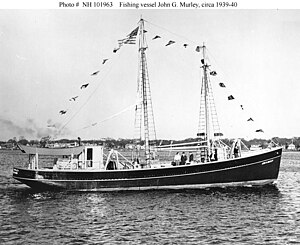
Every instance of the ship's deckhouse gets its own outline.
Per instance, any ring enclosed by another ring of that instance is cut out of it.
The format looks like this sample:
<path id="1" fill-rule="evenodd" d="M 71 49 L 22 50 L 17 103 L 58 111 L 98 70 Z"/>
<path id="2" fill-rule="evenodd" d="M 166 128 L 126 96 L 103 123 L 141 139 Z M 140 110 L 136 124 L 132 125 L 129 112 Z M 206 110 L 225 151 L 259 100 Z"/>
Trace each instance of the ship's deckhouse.
<path id="1" fill-rule="evenodd" d="M 85 163 L 85 166 L 82 166 L 86 169 L 102 169 L 104 168 L 103 157 L 103 146 L 85 146 L 85 147 L 83 150 L 82 154 L 80 154 L 78 159 L 79 161 L 80 162 Z"/>

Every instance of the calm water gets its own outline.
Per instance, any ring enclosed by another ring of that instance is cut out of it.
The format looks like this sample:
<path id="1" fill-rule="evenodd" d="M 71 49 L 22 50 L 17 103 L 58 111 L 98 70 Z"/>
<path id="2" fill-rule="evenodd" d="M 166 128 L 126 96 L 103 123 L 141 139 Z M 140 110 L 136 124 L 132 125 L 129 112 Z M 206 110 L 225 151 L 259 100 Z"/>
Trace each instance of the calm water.
<path id="1" fill-rule="evenodd" d="M 95 192 L 83 193 L 67 193 L 63 192 L 51 193 L 40 193 L 32 191 L 24 185 L 18 183 L 11 178 L 13 165 L 22 165 L 27 158 L 19 153 L 0 150 L 0 244 L 234 244 L 300 244 L 300 153 L 284 153 L 277 187 L 216 189 L 206 190 L 170 191 L 123 192 L 107 193 Z"/>

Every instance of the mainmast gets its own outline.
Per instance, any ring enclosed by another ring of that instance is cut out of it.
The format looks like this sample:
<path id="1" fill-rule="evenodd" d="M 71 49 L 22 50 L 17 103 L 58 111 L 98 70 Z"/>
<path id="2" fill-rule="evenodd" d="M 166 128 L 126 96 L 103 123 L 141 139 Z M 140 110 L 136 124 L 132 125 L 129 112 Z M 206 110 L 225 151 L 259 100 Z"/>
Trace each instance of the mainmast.
<path id="1" fill-rule="evenodd" d="M 213 141 L 216 136 L 221 136 L 220 129 L 217 116 L 212 89 L 210 81 L 210 74 L 209 70 L 210 64 L 209 66 L 207 62 L 206 51 L 206 46 L 203 44 L 202 48 L 201 46 L 203 56 L 201 59 L 201 67 L 203 71 L 203 75 L 201 83 L 201 90 L 200 109 L 199 128 L 198 135 L 204 144 L 200 144 L 200 155 L 201 161 L 210 161 L 210 156 L 212 153 L 214 145 Z"/>
<path id="2" fill-rule="evenodd" d="M 208 65 L 205 61 L 206 61 L 205 52 L 205 46 L 204 44 L 202 48 L 203 50 L 203 57 L 204 63 L 202 67 L 203 69 L 204 76 L 203 76 L 204 90 L 205 112 L 205 120 L 206 120 L 205 124 L 206 128 L 205 132 L 206 138 L 205 140 L 207 141 L 208 152 L 210 152 L 210 136 L 209 119 L 208 101 L 209 94 L 208 93 L 209 89 L 208 88 L 208 81 L 207 70 L 209 66 Z"/>
<path id="3" fill-rule="evenodd" d="M 149 167 L 151 158 L 150 151 L 150 141 L 151 135 L 155 141 L 156 135 L 154 121 L 150 88 L 148 73 L 146 57 L 147 44 L 146 42 L 144 26 L 144 21 L 142 18 L 139 23 L 139 66 L 138 89 L 138 96 L 141 104 L 136 107 L 136 117 L 135 121 L 136 125 L 140 132 L 139 133 L 140 140 L 144 137 L 145 157 L 146 160 L 145 165 Z M 143 163 L 140 164 L 144 165 Z"/>

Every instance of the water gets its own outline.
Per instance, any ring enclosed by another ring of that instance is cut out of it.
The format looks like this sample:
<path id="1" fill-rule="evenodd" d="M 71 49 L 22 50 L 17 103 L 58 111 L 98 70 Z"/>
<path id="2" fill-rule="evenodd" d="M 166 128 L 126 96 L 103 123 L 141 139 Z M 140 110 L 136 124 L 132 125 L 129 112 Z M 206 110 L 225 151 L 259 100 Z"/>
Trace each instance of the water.
<path id="1" fill-rule="evenodd" d="M 58 192 L 54 193 L 46 192 L 41 193 L 33 191 L 11 178 L 13 165 L 21 165 L 28 159 L 24 155 L 11 151 L 0 151 L 0 244 L 234 244 L 300 244 L 300 153 L 283 153 L 282 162 L 277 187 L 215 189 L 203 190 L 124 192 L 104 193 L 98 192 L 76 193 Z"/>

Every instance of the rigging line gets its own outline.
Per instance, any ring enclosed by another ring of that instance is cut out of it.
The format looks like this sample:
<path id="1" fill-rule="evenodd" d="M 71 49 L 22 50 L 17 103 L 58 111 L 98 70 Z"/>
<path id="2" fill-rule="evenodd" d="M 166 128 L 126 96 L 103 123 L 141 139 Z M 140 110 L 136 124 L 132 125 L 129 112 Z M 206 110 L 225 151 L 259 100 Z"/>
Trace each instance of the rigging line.
<path id="1" fill-rule="evenodd" d="M 180 143 L 171 144 L 167 145 L 156 146 L 156 148 L 160 148 L 164 149 L 162 148 L 173 146 L 171 147 L 178 146 L 189 145 L 198 144 L 206 142 L 207 141 L 199 141 L 201 142 L 197 141 L 193 141 L 195 142 Z"/>
<path id="2" fill-rule="evenodd" d="M 164 30 L 172 34 L 173 35 L 177 36 L 181 38 L 191 42 L 195 44 L 196 45 L 198 45 L 198 43 L 194 41 L 189 39 L 189 38 L 186 37 L 175 33 L 165 28 L 155 24 L 146 20 L 143 21 L 148 22 L 146 23 L 150 24 L 156 27 Z"/>
<path id="3" fill-rule="evenodd" d="M 210 57 L 212 57 L 218 68 L 219 70 L 219 67 L 224 75 L 225 73 L 225 78 L 228 80 L 227 78 L 229 77 L 227 73 L 217 61 L 217 60 L 214 56 L 210 50 L 211 49 L 209 49 L 206 47 L 207 52 L 209 53 L 208 60 L 211 62 L 209 58 Z"/>
<path id="4" fill-rule="evenodd" d="M 112 68 L 112 65 L 110 65 L 107 72 L 105 74 L 103 78 L 102 76 L 99 80 L 99 85 L 98 85 L 95 90 L 97 90 L 99 87 L 101 83 L 100 82 L 104 80 L 105 78 L 109 73 Z M 58 133 L 54 136 L 57 136 L 65 127 L 73 118 L 74 114 L 69 120 L 63 120 L 66 122 L 64 126 L 64 123 L 62 123 L 63 125 L 61 129 L 59 129 Z M 67 111 L 72 110 L 72 107 L 69 102 L 69 105 L 66 110 Z M 77 97 L 81 97 L 83 95 L 82 93 L 86 94 L 87 92 L 85 91 L 81 91 L 79 96 Z M 93 80 L 87 83 L 95 83 L 96 78 L 90 80 Z M 90 96 L 92 96 L 93 95 L 95 91 L 94 90 Z M 81 109 L 81 106 L 78 110 L 78 114 Z M 91 98 L 86 99 L 88 100 Z M 85 104 L 87 102 L 86 100 Z M 121 50 L 120 52 L 122 52 Z M 79 85 L 78 86 L 79 88 Z M 76 113 L 77 115 L 77 112 Z"/>
<path id="5" fill-rule="evenodd" d="M 212 58 L 216 65 L 217 69 L 220 69 L 222 73 L 227 81 L 232 79 L 227 79 L 231 76 L 228 76 L 228 74 L 217 61 L 217 60 L 209 49 L 206 47 L 207 52 L 209 53 L 209 57 L 213 57 Z M 236 87 L 234 86 L 229 86 L 231 87 L 230 89 L 232 93 L 236 94 L 238 94 L 234 92 L 237 92 L 233 89 L 232 91 L 232 87 Z M 207 59 L 211 62 L 209 58 Z M 227 86 L 225 87 L 228 87 L 228 83 Z"/>
<path id="6" fill-rule="evenodd" d="M 100 82 L 102 81 L 109 75 L 113 67 L 115 67 L 116 64 L 112 64 L 114 65 L 111 65 L 108 71 L 100 81 L 98 85 L 95 89 L 90 95 L 87 99 L 77 111 L 76 113 L 75 111 L 75 115 L 74 113 L 69 120 L 59 129 L 55 136 L 55 138 L 58 134 L 62 133 L 61 132 L 72 120 L 81 110 L 89 101 L 98 89 L 99 89 L 100 85 L 104 85 Z M 122 49 L 120 53 L 119 51 L 118 59 L 119 61 L 122 51 Z"/>
<path id="7" fill-rule="evenodd" d="M 229 77 L 227 73 L 217 61 L 217 60 L 209 49 L 206 47 L 207 52 L 209 53 L 209 57 L 212 57 L 213 61 L 215 62 L 218 69 L 220 68 L 220 69 L 225 76 L 224 76 L 227 81 L 229 80 L 228 77 Z M 235 103 L 237 107 L 242 104 L 244 105 L 246 103 L 241 103 L 241 101 L 239 99 L 235 97 L 236 101 L 236 103 Z M 230 90 L 231 94 L 237 94 L 234 89 L 230 88 L 231 87 L 233 86 L 229 86 L 229 90 Z M 250 117 L 251 114 L 254 114 L 247 108 L 246 108 L 249 115 L 248 117 Z M 244 110 L 243 114 L 246 115 L 246 111 L 244 108 L 243 112 Z M 228 87 L 228 84 L 226 84 L 226 87 Z M 255 121 L 256 123 L 254 124 L 257 124 L 257 121 Z"/>
<path id="8" fill-rule="evenodd" d="M 140 126 L 141 122 L 140 122 L 141 120 L 140 115 L 138 110 L 140 109 L 138 108 L 136 108 L 135 113 L 134 125 L 133 136 L 134 140 L 135 138 L 141 140 L 141 136 L 140 135 L 141 129 L 138 130 L 138 123 Z M 140 74 L 141 73 L 137 72 L 137 87 L 136 100 L 141 99 L 140 97 L 141 97 L 139 92 L 140 88 Z M 140 69 L 141 59 L 140 55 L 138 55 L 138 59 L 137 70 L 138 72 Z M 140 44 L 140 38 L 139 40 L 139 46 Z M 136 132 L 138 131 L 139 133 Z"/>
<path id="9" fill-rule="evenodd" d="M 82 128 L 75 130 L 76 131 L 77 131 L 89 128 L 95 126 L 96 124 L 100 124 L 104 122 L 114 118 L 114 117 L 118 116 L 123 113 L 127 111 L 137 105 L 140 102 L 136 102 L 138 103 L 135 103 L 127 107 L 121 111 L 110 116 L 106 118 L 101 121 L 97 122 Z"/>

